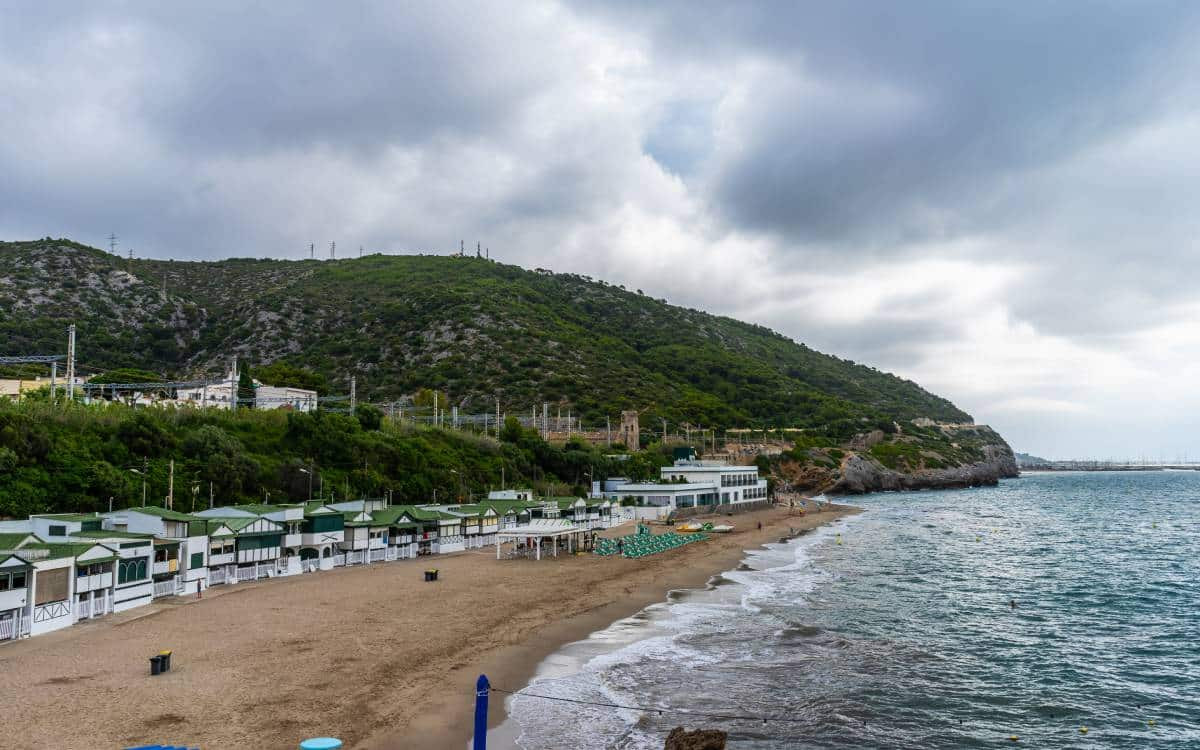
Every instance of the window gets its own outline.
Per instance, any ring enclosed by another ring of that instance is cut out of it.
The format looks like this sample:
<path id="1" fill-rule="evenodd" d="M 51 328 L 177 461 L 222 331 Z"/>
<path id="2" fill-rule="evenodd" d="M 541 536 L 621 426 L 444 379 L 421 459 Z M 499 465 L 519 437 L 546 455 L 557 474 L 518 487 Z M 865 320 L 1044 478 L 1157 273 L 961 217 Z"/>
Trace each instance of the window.
<path id="1" fill-rule="evenodd" d="M 69 569 L 64 567 L 51 570 L 41 571 L 38 575 L 35 602 L 36 607 L 47 603 L 67 600 L 69 591 Z"/>
<path id="2" fill-rule="evenodd" d="M 202 552 L 191 553 L 189 567 L 192 569 L 197 569 L 203 567 L 204 563 L 204 556 Z"/>
<path id="3" fill-rule="evenodd" d="M 136 582 L 147 578 L 147 562 L 145 558 L 136 558 L 138 559 L 121 560 L 118 564 L 118 584 Z"/>
<path id="4" fill-rule="evenodd" d="M 66 525 L 50 525 L 48 529 L 48 536 L 66 536 Z"/>

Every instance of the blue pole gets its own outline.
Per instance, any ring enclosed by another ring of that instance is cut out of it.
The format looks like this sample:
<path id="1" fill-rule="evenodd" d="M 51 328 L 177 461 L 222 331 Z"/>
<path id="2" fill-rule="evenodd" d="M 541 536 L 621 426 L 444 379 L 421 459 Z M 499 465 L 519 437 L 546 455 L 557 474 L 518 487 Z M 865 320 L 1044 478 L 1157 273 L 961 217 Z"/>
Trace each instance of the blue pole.
<path id="1" fill-rule="evenodd" d="M 477 680 L 476 691 L 474 734 L 473 750 L 486 750 L 486 741 L 488 714 L 488 701 L 490 690 L 490 684 L 487 676 L 481 674 Z"/>

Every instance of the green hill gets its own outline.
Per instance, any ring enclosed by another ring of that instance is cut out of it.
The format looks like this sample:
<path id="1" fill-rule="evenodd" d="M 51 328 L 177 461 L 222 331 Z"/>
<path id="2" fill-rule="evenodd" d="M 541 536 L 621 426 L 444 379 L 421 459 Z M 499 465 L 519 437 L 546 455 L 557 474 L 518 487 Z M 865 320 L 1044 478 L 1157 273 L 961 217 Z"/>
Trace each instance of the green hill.
<path id="1" fill-rule="evenodd" d="M 896 376 L 818 352 L 763 327 L 684 308 L 587 277 L 528 270 L 475 258 L 376 255 L 337 261 L 228 260 L 209 262 L 127 260 L 67 240 L 0 243 L 0 355 L 64 352 L 66 324 L 77 324 L 80 372 L 93 373 L 122 367 L 170 377 L 216 375 L 233 354 L 254 368 L 277 362 L 309 369 L 335 393 L 345 393 L 350 375 L 356 376 L 360 398 L 380 401 L 404 398 L 423 388 L 438 388 L 465 412 L 493 412 L 498 397 L 504 411 L 525 414 L 535 403 L 561 404 L 594 425 L 629 408 L 643 409 L 643 419 L 721 427 L 798 427 L 844 439 L 872 425 L 925 417 L 944 422 L 968 422 L 971 418 L 948 401 Z"/>

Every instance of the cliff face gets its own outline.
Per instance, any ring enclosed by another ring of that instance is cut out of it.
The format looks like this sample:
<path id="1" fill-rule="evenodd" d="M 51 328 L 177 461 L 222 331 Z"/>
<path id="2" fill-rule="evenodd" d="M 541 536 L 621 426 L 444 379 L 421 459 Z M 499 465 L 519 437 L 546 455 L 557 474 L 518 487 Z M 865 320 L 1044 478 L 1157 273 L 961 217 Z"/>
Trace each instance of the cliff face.
<path id="1" fill-rule="evenodd" d="M 847 456 L 841 466 L 840 476 L 827 491 L 832 494 L 862 494 L 875 491 L 959 488 L 997 484 L 999 479 L 1019 476 L 1012 450 L 1005 444 L 982 446 L 985 459 L 956 467 L 922 470 L 910 473 L 902 473 L 885 467 L 868 457 L 857 453 Z"/>
<path id="2" fill-rule="evenodd" d="M 806 493 L 857 494 L 880 491 L 957 488 L 996 484 L 1001 478 L 1017 477 L 1019 473 L 1014 453 L 1000 435 L 986 426 L 969 423 L 938 423 L 926 419 L 907 423 L 897 423 L 890 434 L 878 429 L 863 433 L 838 446 L 795 447 L 773 462 L 772 471 L 784 492 L 797 491 Z"/>

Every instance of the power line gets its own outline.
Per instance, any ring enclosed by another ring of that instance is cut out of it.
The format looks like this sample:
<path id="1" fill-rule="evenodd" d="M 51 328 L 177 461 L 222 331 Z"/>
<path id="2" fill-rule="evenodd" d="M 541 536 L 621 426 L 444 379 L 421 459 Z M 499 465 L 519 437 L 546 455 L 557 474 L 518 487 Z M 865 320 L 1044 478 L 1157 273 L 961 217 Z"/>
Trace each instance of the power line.
<path id="1" fill-rule="evenodd" d="M 524 692 L 524 690 L 512 691 L 499 688 L 493 685 L 490 689 L 497 692 L 518 696 L 529 697 L 561 702 L 638 711 L 645 713 L 670 714 L 684 715 L 719 720 L 739 720 L 754 721 L 762 723 L 775 722 L 802 723 L 810 719 L 795 717 L 772 717 L 757 715 L 724 714 L 665 707 L 651 707 L 619 704 L 596 701 L 592 701 Z"/>

